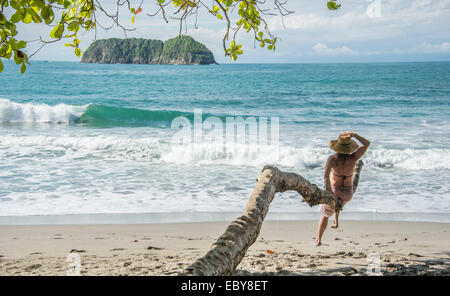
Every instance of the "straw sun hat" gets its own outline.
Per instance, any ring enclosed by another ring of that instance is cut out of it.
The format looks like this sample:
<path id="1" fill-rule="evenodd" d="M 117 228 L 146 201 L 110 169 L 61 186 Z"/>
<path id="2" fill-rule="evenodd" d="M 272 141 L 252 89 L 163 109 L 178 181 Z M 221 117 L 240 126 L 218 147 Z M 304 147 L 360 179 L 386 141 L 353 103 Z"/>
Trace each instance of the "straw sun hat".
<path id="1" fill-rule="evenodd" d="M 360 146 L 353 140 L 352 140 L 350 136 L 342 137 L 344 136 L 339 136 L 338 140 L 331 140 L 330 143 L 330 148 L 335 151 L 339 153 L 346 154 L 350 154 L 357 150 Z"/>

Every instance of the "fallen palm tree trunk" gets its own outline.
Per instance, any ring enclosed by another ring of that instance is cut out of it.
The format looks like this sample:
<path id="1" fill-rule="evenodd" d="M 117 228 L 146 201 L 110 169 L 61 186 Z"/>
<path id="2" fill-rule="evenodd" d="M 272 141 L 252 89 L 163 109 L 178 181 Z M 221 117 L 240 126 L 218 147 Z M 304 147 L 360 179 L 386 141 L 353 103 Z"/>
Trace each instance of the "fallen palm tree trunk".
<path id="1" fill-rule="evenodd" d="M 290 190 L 296 191 L 303 197 L 302 201 L 307 202 L 311 207 L 320 204 L 327 204 L 340 211 L 341 205 L 332 192 L 318 188 L 301 176 L 294 173 L 286 173 L 273 166 L 265 166 L 257 180 L 257 184 L 250 198 L 242 215 L 230 224 L 225 231 L 212 246 L 209 252 L 187 268 L 181 275 L 207 276 L 224 275 L 231 275 L 234 271 L 245 255 L 247 250 L 256 240 L 259 234 L 264 219 L 268 211 L 269 206 L 277 192 L 284 192 Z M 355 172 L 354 185 L 358 185 L 360 171 L 363 164 L 361 160 L 357 165 Z"/>

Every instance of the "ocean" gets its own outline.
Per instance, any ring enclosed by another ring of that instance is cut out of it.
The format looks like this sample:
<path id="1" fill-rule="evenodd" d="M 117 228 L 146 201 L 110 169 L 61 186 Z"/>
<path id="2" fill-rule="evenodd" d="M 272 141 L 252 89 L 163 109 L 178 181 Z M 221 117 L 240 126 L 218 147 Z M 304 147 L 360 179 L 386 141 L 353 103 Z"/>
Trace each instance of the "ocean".
<path id="1" fill-rule="evenodd" d="M 178 222 L 216 219 L 225 213 L 240 214 L 256 184 L 256 178 L 265 164 L 274 164 L 283 170 L 299 174 L 322 187 L 325 161 L 330 154 L 329 141 L 344 131 L 354 131 L 370 140 L 372 145 L 363 159 L 365 163 L 357 193 L 343 211 L 342 217 L 366 218 L 378 213 L 383 219 L 416 220 L 450 222 L 450 62 L 416 63 L 282 64 L 230 64 L 203 66 L 150 65 L 105 65 L 68 62 L 32 62 L 23 76 L 14 64 L 6 62 L 0 86 L 0 222 L 7 223 L 21 217 L 41 217 L 121 215 L 131 221 L 140 215 L 153 215 L 158 222 L 172 216 Z M 319 218 L 319 209 L 302 203 L 299 195 L 293 191 L 277 195 L 270 208 L 273 219 L 290 219 Z M 226 120 L 241 118 L 258 124 L 258 129 L 246 128 L 244 137 L 237 137 L 236 143 L 207 142 L 203 139 L 210 136 L 206 118 L 214 118 L 216 135 L 227 135 Z M 173 128 L 174 119 L 181 117 L 194 128 L 200 126 L 200 136 L 182 144 L 173 142 L 179 130 Z M 259 124 L 268 121 L 269 144 L 260 140 L 264 131 Z M 198 122 L 194 111 L 202 115 Z"/>

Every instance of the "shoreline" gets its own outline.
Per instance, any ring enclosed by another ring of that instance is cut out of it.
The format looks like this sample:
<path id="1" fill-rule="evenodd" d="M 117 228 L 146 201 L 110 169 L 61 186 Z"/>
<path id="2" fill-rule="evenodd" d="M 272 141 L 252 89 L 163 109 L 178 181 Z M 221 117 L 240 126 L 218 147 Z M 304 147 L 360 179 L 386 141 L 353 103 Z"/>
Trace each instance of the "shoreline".
<path id="1" fill-rule="evenodd" d="M 162 212 L 158 213 L 110 213 L 88 214 L 35 215 L 11 216 L 0 216 L 0 226 L 15 225 L 93 225 L 116 224 L 155 224 L 178 223 L 215 222 L 230 222 L 241 215 L 241 212 Z M 401 212 L 384 213 L 382 212 L 344 212 L 341 216 L 341 221 L 376 221 L 399 222 L 419 222 L 442 223 L 450 223 L 450 215 L 447 213 L 423 213 Z M 269 212 L 264 221 L 314 221 L 320 219 L 320 213 L 316 211 L 314 212 Z"/>
<path id="2" fill-rule="evenodd" d="M 23 226 L 0 226 L 0 275 L 65 275 L 69 264 L 67 256 L 79 256 L 81 264 L 81 275 L 176 275 L 208 251 L 211 245 L 224 231 L 229 222 L 98 225 L 45 225 Z M 369 262 L 367 257 L 374 253 L 379 255 L 381 272 L 385 275 L 450 275 L 450 253 L 448 249 L 450 238 L 450 230 L 447 223 L 414 222 L 352 221 L 342 220 L 338 231 L 328 228 L 324 235 L 322 247 L 315 247 L 314 243 L 317 221 L 265 221 L 256 242 L 249 249 L 234 275 L 366 275 Z M 273 250 L 271 254 L 266 250 Z"/>

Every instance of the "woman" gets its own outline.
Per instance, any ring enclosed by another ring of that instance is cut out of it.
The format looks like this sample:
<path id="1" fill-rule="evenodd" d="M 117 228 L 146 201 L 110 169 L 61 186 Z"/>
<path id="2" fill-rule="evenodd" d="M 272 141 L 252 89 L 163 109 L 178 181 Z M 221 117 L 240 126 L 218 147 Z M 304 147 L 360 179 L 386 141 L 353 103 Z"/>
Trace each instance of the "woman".
<path id="1" fill-rule="evenodd" d="M 370 144 L 370 142 L 366 139 L 353 132 L 344 132 L 339 136 L 338 140 L 334 140 L 330 141 L 330 148 L 337 152 L 330 156 L 327 161 L 324 176 L 325 188 L 333 193 L 342 202 L 342 206 L 350 201 L 354 193 L 353 176 L 357 161 L 365 154 Z M 329 217 L 334 213 L 334 223 L 330 228 L 338 228 L 339 211 L 336 211 L 326 204 L 321 204 L 321 210 L 322 216 L 321 216 L 318 227 L 318 235 L 316 241 L 316 246 L 320 246 L 321 242 L 322 236 L 327 226 Z M 356 138 L 363 146 L 360 146 L 351 138 Z"/>

